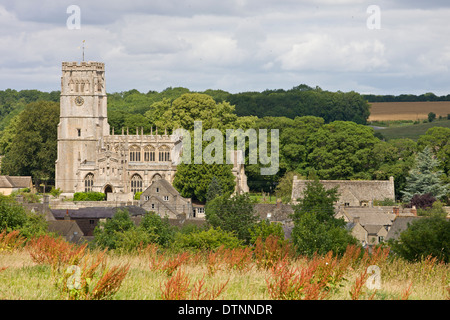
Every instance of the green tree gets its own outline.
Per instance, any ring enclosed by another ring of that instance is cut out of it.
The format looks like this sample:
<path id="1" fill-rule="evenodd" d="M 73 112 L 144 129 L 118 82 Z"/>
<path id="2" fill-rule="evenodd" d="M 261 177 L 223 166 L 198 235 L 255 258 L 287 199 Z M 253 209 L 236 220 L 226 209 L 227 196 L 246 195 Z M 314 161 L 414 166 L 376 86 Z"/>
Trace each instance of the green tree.
<path id="1" fill-rule="evenodd" d="M 207 197 L 208 188 L 214 176 L 219 181 L 223 194 L 228 196 L 235 190 L 235 178 L 231 170 L 231 165 L 223 164 L 205 164 L 207 163 L 199 164 L 192 163 L 188 164 L 180 163 L 177 167 L 177 171 L 173 181 L 173 185 L 180 193 L 184 197 L 190 197 L 198 200 L 204 202 L 207 200 L 206 195 Z"/>
<path id="2" fill-rule="evenodd" d="M 141 134 L 141 128 L 143 128 L 144 134 L 150 134 L 151 130 L 151 124 L 148 119 L 144 116 L 140 114 L 127 114 L 124 119 L 123 126 L 128 129 L 129 134 L 137 134 L 135 133 Z M 160 132 L 160 134 L 164 133 L 165 132 Z M 138 130 L 138 132 L 135 131 Z"/>
<path id="3" fill-rule="evenodd" d="M 74 193 L 73 200 L 74 201 L 101 201 L 105 200 L 106 195 L 104 193 L 100 192 L 88 191 L 90 192 L 78 192 Z"/>
<path id="4" fill-rule="evenodd" d="M 193 232 L 185 233 L 177 233 L 175 237 L 174 247 L 178 248 L 199 250 L 203 251 L 208 250 L 216 250 L 223 245 L 226 248 L 235 248 L 243 246 L 243 241 L 236 236 L 235 232 L 222 230 L 220 227 L 212 228 L 212 227 L 206 230 L 198 230 Z"/>
<path id="5" fill-rule="evenodd" d="M 17 126 L 18 130 L 13 139 L 9 149 L 2 161 L 2 173 L 9 175 L 32 175 L 35 181 L 47 177 L 53 181 L 55 173 L 55 163 L 57 155 L 57 127 L 59 120 L 59 104 L 55 102 L 40 101 L 28 104 L 19 116 Z"/>
<path id="6" fill-rule="evenodd" d="M 393 251 L 402 257 L 410 261 L 418 261 L 425 258 L 430 255 L 439 259 L 446 263 L 450 262 L 449 258 L 450 246 L 450 221 L 444 217 L 436 216 L 417 219 L 410 224 L 407 229 L 400 234 L 399 239 L 390 242 Z"/>
<path id="7" fill-rule="evenodd" d="M 251 244 L 255 244 L 258 238 L 265 240 L 270 236 L 276 236 L 279 240 L 284 241 L 285 239 L 285 235 L 281 223 L 277 222 L 271 222 L 268 220 L 262 220 L 257 223 L 253 225 L 253 226 L 250 230 L 251 237 L 250 242 Z"/>
<path id="8" fill-rule="evenodd" d="M 319 178 L 335 180 L 340 179 L 369 179 L 373 170 L 373 166 L 371 157 L 374 146 L 381 142 L 374 136 L 372 128 L 361 125 L 352 122 L 338 121 L 324 125 L 315 132 L 309 140 L 308 165 L 315 169 Z"/>
<path id="9" fill-rule="evenodd" d="M 293 220 L 294 226 L 292 233 L 292 239 L 298 253 L 304 255 L 311 256 L 315 254 L 325 254 L 331 250 L 336 254 L 343 254 L 349 244 L 357 245 L 357 241 L 345 228 L 346 224 L 344 220 L 335 218 L 334 203 L 338 200 L 337 188 L 326 190 L 316 177 L 313 181 L 308 182 L 302 198 L 298 199 L 299 203 L 294 208 Z"/>
<path id="10" fill-rule="evenodd" d="M 406 186 L 403 192 L 403 201 L 408 203 L 415 194 L 421 195 L 429 193 L 438 199 L 445 197 L 448 191 L 448 185 L 444 185 L 440 177 L 443 171 L 437 170 L 440 162 L 434 158 L 431 148 L 425 147 L 423 151 L 417 154 L 415 166 L 410 170 L 409 175 L 406 180 Z"/>
<path id="11" fill-rule="evenodd" d="M 445 209 L 444 210 L 444 205 L 441 201 L 437 200 L 432 203 L 431 208 L 426 208 L 422 209 L 418 208 L 417 211 L 417 215 L 422 216 L 435 216 L 443 218 L 447 217 L 447 213 Z"/>
<path id="12" fill-rule="evenodd" d="M 418 140 L 418 144 L 420 148 L 430 147 L 436 157 L 440 162 L 439 168 L 446 174 L 448 179 L 450 175 L 450 128 L 442 127 L 432 127 L 426 131 L 425 135 L 420 136 Z"/>
<path id="13" fill-rule="evenodd" d="M 244 193 L 245 194 L 235 195 L 231 197 L 229 195 L 225 195 L 218 197 L 207 203 L 205 207 L 205 216 L 208 223 L 215 228 L 220 227 L 223 231 L 235 232 L 238 238 L 245 241 L 247 243 L 249 243 L 251 237 L 250 230 L 257 221 L 257 217 L 254 211 L 253 203 L 248 194 Z"/>
<path id="14" fill-rule="evenodd" d="M 375 169 L 372 174 L 372 178 L 378 180 L 388 180 L 391 176 L 394 177 L 394 183 L 396 199 L 401 199 L 403 190 L 406 184 L 406 179 L 415 161 L 415 154 L 417 151 L 417 143 L 410 139 L 393 139 L 386 142 L 381 142 L 374 146 L 371 155 L 372 162 Z"/>
<path id="15" fill-rule="evenodd" d="M 296 175 L 300 175 L 295 172 L 291 171 L 290 172 L 286 172 L 286 173 L 279 181 L 275 189 L 275 193 L 276 197 L 281 199 L 283 203 L 288 203 L 291 201 L 293 178 Z"/>
<path id="16" fill-rule="evenodd" d="M 194 130 L 194 121 L 202 121 L 202 125 L 203 129 L 215 128 L 220 130 L 224 128 L 233 128 L 238 118 L 234 111 L 234 107 L 227 102 L 216 103 L 214 99 L 209 95 L 197 93 L 186 93 L 171 102 L 168 98 L 151 106 L 149 111 L 146 114 L 147 118 L 151 119 L 159 129 L 165 129 L 181 128 L 190 131 Z"/>
<path id="17" fill-rule="evenodd" d="M 0 139 L 0 155 L 4 155 L 9 152 L 10 149 L 12 145 L 13 140 L 18 131 L 19 116 L 18 115 L 11 119 L 11 120 L 8 125 L 2 132 Z"/>
<path id="18" fill-rule="evenodd" d="M 15 230 L 19 230 L 22 235 L 28 238 L 32 236 L 43 234 L 47 232 L 48 225 L 44 217 L 30 212 L 10 197 L 4 196 L 0 194 L 0 233 L 6 230 L 8 232 Z"/>
<path id="19" fill-rule="evenodd" d="M 428 122 L 433 122 L 436 118 L 436 114 L 432 112 L 431 111 L 428 115 Z"/>
<path id="20" fill-rule="evenodd" d="M 116 249 L 122 238 L 122 234 L 127 231 L 134 230 L 135 226 L 129 214 L 128 210 L 117 210 L 113 217 L 105 222 L 101 222 L 94 230 L 95 243 L 101 248 Z"/>
<path id="21" fill-rule="evenodd" d="M 208 187 L 206 198 L 206 202 L 210 201 L 217 197 L 222 195 L 222 190 L 219 179 L 215 176 L 214 175 Z"/>
<path id="22" fill-rule="evenodd" d="M 174 233 L 174 229 L 170 226 L 168 218 L 162 218 L 153 212 L 149 212 L 144 215 L 138 227 L 138 230 L 142 230 L 148 237 L 148 241 L 152 243 L 156 243 L 162 246 L 167 246 L 173 241 Z"/>

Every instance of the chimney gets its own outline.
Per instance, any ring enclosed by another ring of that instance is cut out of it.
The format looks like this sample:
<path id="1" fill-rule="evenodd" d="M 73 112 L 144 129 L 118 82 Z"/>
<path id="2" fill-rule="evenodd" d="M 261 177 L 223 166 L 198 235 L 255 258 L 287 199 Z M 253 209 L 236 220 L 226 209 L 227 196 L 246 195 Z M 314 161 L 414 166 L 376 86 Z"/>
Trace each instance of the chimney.
<path id="1" fill-rule="evenodd" d="M 417 216 L 417 211 L 416 206 L 412 206 L 411 211 L 410 212 L 416 216 Z"/>
<path id="2" fill-rule="evenodd" d="M 393 208 L 393 213 L 397 216 L 399 216 L 400 211 L 399 207 L 395 206 Z"/>
<path id="3" fill-rule="evenodd" d="M 64 215 L 64 220 L 70 220 L 70 218 L 69 213 L 67 208 L 66 213 L 65 217 Z"/>

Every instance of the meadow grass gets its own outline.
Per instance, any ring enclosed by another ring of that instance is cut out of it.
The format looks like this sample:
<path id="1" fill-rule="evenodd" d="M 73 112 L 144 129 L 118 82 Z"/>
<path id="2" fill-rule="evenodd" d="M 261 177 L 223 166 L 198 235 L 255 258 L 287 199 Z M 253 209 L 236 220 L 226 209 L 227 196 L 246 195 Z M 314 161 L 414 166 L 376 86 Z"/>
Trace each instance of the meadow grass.
<path id="1" fill-rule="evenodd" d="M 304 257 L 291 257 L 278 261 L 275 265 L 282 271 L 291 270 L 292 274 L 285 273 L 277 279 L 271 267 L 265 268 L 253 261 L 246 261 L 246 268 L 242 268 L 235 264 L 236 260 L 223 255 L 224 260 L 218 261 L 213 273 L 209 272 L 208 261 L 205 254 L 189 252 L 189 258 L 184 260 L 170 275 L 162 268 L 150 267 L 151 258 L 155 255 L 162 255 L 163 251 L 148 250 L 130 254 L 107 252 L 106 257 L 109 266 L 117 266 L 130 265 L 117 291 L 107 298 L 117 300 L 158 300 L 172 296 L 164 289 L 171 284 L 184 279 L 187 284 L 184 289 L 186 299 L 206 299 L 245 300 L 268 300 L 277 298 L 269 289 L 269 283 L 277 283 L 275 288 L 277 292 L 290 292 L 287 296 L 296 299 L 307 297 L 301 289 L 295 288 L 295 284 L 300 278 L 309 276 L 307 283 L 314 283 L 309 289 L 312 297 L 316 293 L 320 293 L 319 297 L 331 300 L 369 299 L 376 300 L 397 300 L 402 299 L 425 300 L 443 300 L 450 299 L 450 270 L 449 266 L 430 258 L 414 263 L 398 258 L 387 257 L 380 255 L 374 258 L 367 256 L 357 260 L 352 258 L 318 257 L 313 259 Z M 67 295 L 56 285 L 63 275 L 57 272 L 48 264 L 35 262 L 25 247 L 24 249 L 0 252 L 0 299 L 52 300 L 67 299 Z M 371 290 L 364 284 L 368 276 L 363 274 L 371 264 L 379 265 L 381 272 L 381 289 Z M 164 259 L 173 259 L 180 253 L 164 252 Z M 98 252 L 91 251 L 87 255 L 97 256 Z M 358 285 L 358 279 L 362 279 Z"/>
<path id="2" fill-rule="evenodd" d="M 425 134 L 427 130 L 433 127 L 443 127 L 450 128 L 450 120 L 436 120 L 432 122 L 420 123 L 416 124 L 410 123 L 409 124 L 405 123 L 400 126 L 391 126 L 384 129 L 379 129 L 375 132 L 379 132 L 388 140 L 392 139 L 407 138 L 417 141 L 421 135 Z"/>

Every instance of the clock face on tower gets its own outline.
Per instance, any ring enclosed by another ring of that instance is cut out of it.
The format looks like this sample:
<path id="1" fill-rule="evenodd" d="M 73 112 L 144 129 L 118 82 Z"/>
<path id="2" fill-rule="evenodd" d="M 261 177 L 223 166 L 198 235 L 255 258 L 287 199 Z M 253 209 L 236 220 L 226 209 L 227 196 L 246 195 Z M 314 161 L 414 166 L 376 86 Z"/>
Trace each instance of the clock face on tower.
<path id="1" fill-rule="evenodd" d="M 77 96 L 75 99 L 75 101 L 76 105 L 80 106 L 83 105 L 84 101 L 84 100 L 81 96 Z"/>

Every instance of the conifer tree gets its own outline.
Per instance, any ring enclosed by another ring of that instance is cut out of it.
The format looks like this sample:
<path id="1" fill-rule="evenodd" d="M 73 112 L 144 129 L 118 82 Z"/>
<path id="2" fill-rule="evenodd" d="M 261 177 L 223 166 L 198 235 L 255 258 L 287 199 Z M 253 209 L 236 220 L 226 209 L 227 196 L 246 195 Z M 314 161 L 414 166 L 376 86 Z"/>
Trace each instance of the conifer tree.
<path id="1" fill-rule="evenodd" d="M 217 197 L 222 195 L 222 189 L 220 183 L 220 182 L 216 176 L 213 176 L 213 177 L 208 187 L 206 198 L 206 200 L 207 202 L 212 200 Z"/>
<path id="2" fill-rule="evenodd" d="M 406 179 L 406 186 L 402 193 L 403 193 L 403 201 L 409 202 L 415 194 L 420 195 L 431 193 L 431 195 L 439 199 L 445 197 L 449 189 L 448 185 L 444 185 L 440 177 L 444 173 L 440 170 L 438 170 L 439 162 L 433 155 L 431 148 L 427 146 L 423 151 L 417 154 L 415 166 L 410 170 L 409 175 Z"/>

